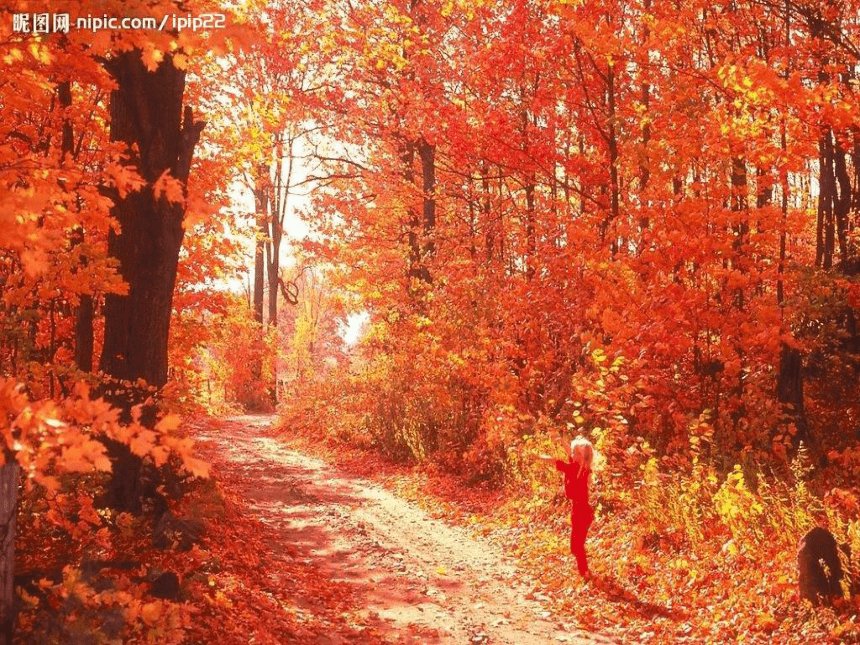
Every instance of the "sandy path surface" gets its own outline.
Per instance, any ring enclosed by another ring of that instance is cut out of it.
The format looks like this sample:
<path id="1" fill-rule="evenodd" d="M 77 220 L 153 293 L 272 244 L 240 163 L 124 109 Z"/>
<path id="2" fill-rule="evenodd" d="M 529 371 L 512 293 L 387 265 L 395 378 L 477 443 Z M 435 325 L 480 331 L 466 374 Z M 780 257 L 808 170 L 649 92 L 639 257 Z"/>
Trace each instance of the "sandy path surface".
<path id="1" fill-rule="evenodd" d="M 197 437 L 221 484 L 244 500 L 250 513 L 271 528 L 284 545 L 291 544 L 306 561 L 311 562 L 334 581 L 351 586 L 361 599 L 363 610 L 350 618 L 390 643 L 518 645 L 553 643 L 611 643 L 610 639 L 576 630 L 530 594 L 534 586 L 501 550 L 487 540 L 475 538 L 467 531 L 433 518 L 424 511 L 373 482 L 337 470 L 326 462 L 290 449 L 271 435 L 272 416 L 241 416 L 205 430 Z M 344 643 L 343 638 L 333 635 L 317 642 Z"/>

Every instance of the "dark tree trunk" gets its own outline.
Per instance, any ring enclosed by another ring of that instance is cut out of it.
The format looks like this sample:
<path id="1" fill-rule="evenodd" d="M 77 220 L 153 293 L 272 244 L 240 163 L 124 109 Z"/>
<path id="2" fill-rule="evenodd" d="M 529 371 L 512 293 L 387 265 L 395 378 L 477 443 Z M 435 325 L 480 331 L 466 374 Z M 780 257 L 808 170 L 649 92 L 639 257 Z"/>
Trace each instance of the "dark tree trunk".
<path id="1" fill-rule="evenodd" d="M 422 138 L 417 145 L 421 162 L 422 176 L 423 232 L 424 236 L 423 255 L 422 261 L 426 262 L 435 252 L 435 242 L 433 238 L 436 216 L 436 207 L 435 192 L 436 188 L 435 169 L 435 147 Z M 429 271 L 425 265 L 426 281 L 432 281 Z"/>
<path id="2" fill-rule="evenodd" d="M 485 255 L 488 265 L 494 258 L 494 251 L 496 240 L 495 222 L 491 221 L 491 196 L 487 165 L 485 161 L 482 161 L 481 170 L 481 179 L 483 199 L 482 206 L 483 218 L 483 224 L 486 230 L 485 237 Z"/>
<path id="3" fill-rule="evenodd" d="M 169 55 L 154 72 L 146 70 L 138 50 L 121 54 L 106 64 L 118 87 L 111 93 L 110 116 L 110 134 L 113 141 L 123 142 L 137 150 L 132 162 L 146 183 L 141 190 L 116 197 L 112 213 L 121 227 L 120 234 L 110 232 L 108 246 L 110 255 L 119 261 L 119 272 L 128 286 L 128 295 L 107 294 L 105 301 L 105 332 L 100 367 L 109 377 L 132 382 L 143 379 L 150 385 L 160 387 L 166 383 L 168 374 L 168 338 L 179 253 L 183 237 L 184 205 L 170 202 L 163 196 L 157 198 L 152 185 L 166 172 L 185 186 L 188 180 L 193 153 L 204 124 L 193 120 L 191 108 L 182 109 L 186 73 L 175 68 Z M 122 510 L 138 510 L 140 460 L 132 456 L 125 446 L 107 442 L 113 461 L 114 476 L 108 501 Z M 119 393 L 114 389 L 112 399 L 127 411 L 143 397 L 127 390 Z"/>
<path id="4" fill-rule="evenodd" d="M 92 372 L 94 339 L 93 330 L 93 303 L 92 296 L 88 294 L 81 294 L 78 306 L 75 311 L 75 334 L 74 357 L 75 363 L 80 370 L 87 372 Z M 65 164 L 75 158 L 73 125 L 70 119 L 64 115 L 62 128 L 61 147 Z M 71 84 L 69 80 L 58 84 L 57 89 L 59 103 L 64 109 L 70 107 L 72 103 Z M 72 233 L 71 243 L 72 249 L 84 242 L 84 229 L 78 225 Z M 86 267 L 86 259 L 82 259 L 82 265 Z"/>
<path id="5" fill-rule="evenodd" d="M 826 269 L 832 268 L 835 237 L 835 227 L 833 207 L 833 195 L 835 191 L 835 181 L 832 164 L 833 155 L 830 128 L 825 127 L 819 140 L 819 191 L 817 213 L 816 258 L 816 266 Z"/>
<path id="6" fill-rule="evenodd" d="M 407 275 L 411 278 L 416 278 L 427 284 L 432 283 L 432 276 L 427 265 L 428 258 L 435 253 L 435 242 L 433 238 L 436 213 L 435 188 L 435 147 L 422 138 L 416 141 L 406 141 L 400 149 L 400 157 L 403 164 L 403 177 L 410 184 L 417 183 L 413 167 L 416 150 L 421 169 L 420 185 L 422 194 L 421 210 L 410 204 L 407 209 L 409 258 Z M 410 291 L 414 288 L 410 285 Z"/>
<path id="7" fill-rule="evenodd" d="M 781 351 L 777 387 L 777 398 L 783 405 L 784 414 L 795 424 L 797 431 L 793 439 L 795 446 L 802 440 L 808 442 L 803 395 L 802 355 L 800 351 L 783 343 L 781 347 Z"/>
<path id="8" fill-rule="evenodd" d="M 610 221 L 617 222 L 620 212 L 620 183 L 618 169 L 619 150 L 616 129 L 616 100 L 614 62 L 608 66 L 606 74 L 606 84 L 608 115 L 608 133 L 609 167 L 611 194 L 611 208 Z M 610 246 L 613 256 L 618 250 L 618 240 L 613 238 Z M 603 232 L 604 236 L 609 228 L 611 222 L 607 221 Z"/>
<path id="9" fill-rule="evenodd" d="M 112 213 L 122 228 L 120 235 L 110 231 L 109 254 L 119 260 L 121 274 L 130 289 L 128 295 L 107 294 L 105 304 L 105 336 L 100 368 L 110 376 L 127 380 L 145 379 L 151 385 L 162 386 L 166 383 L 168 335 L 179 253 L 184 232 L 183 226 L 184 206 L 155 196 L 152 185 L 166 172 L 183 184 L 187 184 L 193 151 L 204 124 L 193 121 L 191 109 L 186 107 L 183 124 L 182 107 L 185 73 L 174 67 L 170 56 L 153 72 L 147 71 L 137 50 L 119 55 L 107 65 L 119 87 L 111 93 L 111 139 L 137 146 L 140 155 L 135 160 L 138 171 L 147 183 L 145 187 L 116 200 Z"/>
<path id="10" fill-rule="evenodd" d="M 407 237 L 409 249 L 409 254 L 407 276 L 411 278 L 421 278 L 421 251 L 419 230 L 420 221 L 417 209 L 410 203 L 407 207 L 407 224 L 408 228 Z M 399 152 L 403 167 L 403 178 L 409 184 L 414 183 L 414 173 L 413 169 L 415 144 L 409 140 L 403 144 Z"/>
<path id="11" fill-rule="evenodd" d="M 0 636 L 4 645 L 11 645 L 16 617 L 15 612 L 15 596 L 13 583 L 14 569 L 14 541 L 15 543 L 19 467 L 14 455 L 6 450 L 6 463 L 0 467 L 0 524 Z"/>
<path id="12" fill-rule="evenodd" d="M 88 295 L 82 295 L 78 306 L 75 312 L 75 362 L 78 368 L 85 372 L 91 372 L 93 368 L 94 335 L 93 331 L 94 311 L 93 298 Z"/>

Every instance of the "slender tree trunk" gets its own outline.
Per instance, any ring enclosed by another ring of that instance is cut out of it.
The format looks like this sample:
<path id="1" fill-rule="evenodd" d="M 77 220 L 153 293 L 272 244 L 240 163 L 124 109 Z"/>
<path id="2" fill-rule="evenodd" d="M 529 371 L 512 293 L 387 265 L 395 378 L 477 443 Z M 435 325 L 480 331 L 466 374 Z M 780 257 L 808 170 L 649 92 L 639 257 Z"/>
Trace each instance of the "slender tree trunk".
<path id="1" fill-rule="evenodd" d="M 642 86 L 642 102 L 644 121 L 642 129 L 642 160 L 640 164 L 640 208 L 645 211 L 640 217 L 640 227 L 643 231 L 651 226 L 648 212 L 649 202 L 646 198 L 646 192 L 650 179 L 650 162 L 648 158 L 648 152 L 651 136 L 651 129 L 649 117 L 651 85 L 647 80 L 648 74 L 642 70 L 643 81 Z M 643 22 L 643 41 L 646 45 L 650 39 L 650 28 L 648 22 Z M 651 0 L 644 0 L 643 7 L 645 12 L 649 12 L 651 8 Z M 648 52 L 646 47 L 644 62 L 648 63 Z"/>
<path id="2" fill-rule="evenodd" d="M 18 485 L 19 485 L 19 466 L 13 455 L 6 450 L 6 463 L 0 467 L 0 504 L 0 528 L 0 634 L 2 634 L 3 645 L 11 645 L 14 631 L 15 619 L 14 564 Z"/>
<path id="3" fill-rule="evenodd" d="M 93 322 L 94 313 L 92 296 L 88 294 L 81 294 L 78 306 L 75 311 L 75 333 L 74 356 L 75 363 L 79 369 L 85 372 L 91 372 L 93 365 L 93 349 L 94 345 Z M 75 157 L 74 150 L 73 126 L 70 118 L 64 116 L 62 128 L 61 147 L 65 163 L 69 162 Z M 60 105 L 64 108 L 70 108 L 72 101 L 70 80 L 58 84 L 57 89 Z M 84 229 L 78 225 L 72 233 L 71 242 L 72 249 L 84 242 Z M 81 262 L 86 267 L 86 259 Z"/>
<path id="4" fill-rule="evenodd" d="M 784 412 L 793 422 L 797 431 L 793 438 L 795 448 L 802 439 L 808 443 L 808 436 L 803 397 L 802 355 L 800 351 L 783 343 L 781 349 L 777 388 L 777 398 L 783 405 Z"/>
<path id="5" fill-rule="evenodd" d="M 846 267 L 850 258 L 853 254 L 848 237 L 849 216 L 852 200 L 852 189 L 846 161 L 846 154 L 838 140 L 834 136 L 833 148 L 834 166 L 833 207 L 837 236 L 839 243 L 841 267 Z"/>
<path id="6" fill-rule="evenodd" d="M 744 246 L 749 229 L 747 193 L 747 176 L 746 163 L 743 157 L 734 157 L 732 161 L 731 176 L 731 209 L 740 214 L 735 230 L 736 236 L 733 244 L 736 254 L 734 261 L 735 269 L 744 273 L 746 266 L 744 255 Z M 735 295 L 736 307 L 743 310 L 745 298 L 743 288 L 739 286 Z"/>
<path id="7" fill-rule="evenodd" d="M 830 128 L 825 127 L 819 140 L 819 189 L 817 213 L 817 224 L 816 265 L 827 270 L 832 267 L 835 242 L 835 227 L 833 206 L 835 187 L 835 181 L 832 164 L 833 154 Z"/>
<path id="8" fill-rule="evenodd" d="M 283 236 L 285 218 L 289 204 L 289 200 L 294 163 L 294 137 L 287 134 L 287 164 L 286 177 L 283 176 L 284 146 L 283 137 L 278 140 L 277 155 L 276 182 L 273 194 L 273 205 L 271 219 L 271 250 L 268 274 L 270 295 L 269 300 L 269 323 L 277 325 L 278 315 L 278 301 L 280 270 L 280 253 Z"/>
<path id="9" fill-rule="evenodd" d="M 483 213 L 485 230 L 485 254 L 488 265 L 493 260 L 496 241 L 495 223 L 491 221 L 491 194 L 488 174 L 488 170 L 486 162 L 482 160 L 481 167 L 481 179 L 483 199 L 482 209 Z"/>
<path id="10" fill-rule="evenodd" d="M 619 152 L 616 129 L 616 99 L 614 62 L 608 66 L 606 74 L 606 83 L 608 114 L 608 141 L 610 185 L 610 206 L 611 210 L 609 221 L 606 221 L 603 233 L 607 233 L 611 222 L 617 221 L 620 213 L 620 184 L 618 170 L 618 162 Z M 613 256 L 618 250 L 618 241 L 614 238 L 610 245 Z"/>
<path id="11" fill-rule="evenodd" d="M 435 147 L 429 143 L 422 137 L 418 143 L 418 150 L 422 172 L 422 203 L 423 221 L 422 278 L 427 282 L 432 282 L 432 277 L 426 263 L 435 253 L 435 246 L 434 233 L 436 217 L 436 206 Z"/>
<path id="12" fill-rule="evenodd" d="M 264 248 L 265 240 L 268 234 L 267 216 L 268 204 L 268 169 L 264 164 L 260 164 L 257 171 L 254 194 L 255 202 L 257 237 L 255 243 L 254 276 L 253 291 L 253 308 L 255 321 L 261 325 L 263 324 L 264 280 L 265 271 Z"/>
<path id="13" fill-rule="evenodd" d="M 528 282 L 532 281 L 536 273 L 536 246 L 535 199 L 535 173 L 531 170 L 526 170 L 524 181 L 524 189 L 526 202 L 525 217 L 526 251 L 525 255 L 526 263 L 526 277 Z M 526 94 L 525 87 L 520 88 L 520 100 L 522 105 L 521 116 L 522 151 L 526 157 L 529 153 L 529 114 L 526 104 Z"/>

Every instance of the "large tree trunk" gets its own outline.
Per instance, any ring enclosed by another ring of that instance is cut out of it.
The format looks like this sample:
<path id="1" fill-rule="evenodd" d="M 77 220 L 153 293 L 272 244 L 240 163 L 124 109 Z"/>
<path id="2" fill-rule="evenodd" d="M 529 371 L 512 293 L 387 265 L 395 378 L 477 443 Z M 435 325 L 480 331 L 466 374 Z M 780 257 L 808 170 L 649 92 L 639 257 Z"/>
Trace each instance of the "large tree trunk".
<path id="1" fill-rule="evenodd" d="M 110 128 L 111 140 L 124 142 L 137 151 L 131 161 L 147 184 L 141 190 L 116 197 L 112 213 L 121 227 L 120 233 L 110 232 L 108 247 L 110 255 L 119 261 L 119 272 L 128 286 L 128 295 L 107 294 L 105 301 L 105 332 L 100 367 L 108 376 L 132 382 L 143 379 L 151 385 L 161 388 L 167 381 L 168 336 L 179 253 L 183 237 L 184 204 L 169 202 L 164 196 L 156 197 L 153 184 L 166 172 L 184 186 L 188 181 L 193 151 L 204 124 L 193 120 L 191 108 L 182 109 L 185 73 L 174 66 L 169 55 L 154 72 L 146 69 L 138 50 L 120 54 L 106 64 L 118 85 L 111 95 Z M 133 459 L 126 446 L 109 443 L 109 450 L 113 458 L 114 474 L 109 500 L 117 508 L 134 511 L 139 507 L 139 460 Z M 134 393 L 122 392 L 114 401 L 127 409 L 138 401 Z"/>
<path id="2" fill-rule="evenodd" d="M 154 72 L 147 71 L 137 50 L 120 55 L 108 65 L 119 86 L 111 95 L 111 139 L 138 147 L 137 169 L 147 183 L 145 187 L 116 200 L 112 213 L 122 228 L 120 234 L 110 232 L 108 253 L 119 260 L 121 274 L 130 289 L 128 295 L 107 294 L 105 305 L 105 337 L 100 367 L 109 375 L 119 379 L 134 380 L 143 377 L 150 385 L 161 386 L 166 383 L 168 334 L 179 253 L 184 232 L 183 226 L 184 206 L 155 196 L 152 185 L 166 172 L 185 185 L 188 179 L 193 149 L 199 138 L 204 123 L 193 121 L 190 107 L 186 108 L 184 125 L 182 121 L 182 101 L 186 72 L 177 69 L 168 56 Z"/>

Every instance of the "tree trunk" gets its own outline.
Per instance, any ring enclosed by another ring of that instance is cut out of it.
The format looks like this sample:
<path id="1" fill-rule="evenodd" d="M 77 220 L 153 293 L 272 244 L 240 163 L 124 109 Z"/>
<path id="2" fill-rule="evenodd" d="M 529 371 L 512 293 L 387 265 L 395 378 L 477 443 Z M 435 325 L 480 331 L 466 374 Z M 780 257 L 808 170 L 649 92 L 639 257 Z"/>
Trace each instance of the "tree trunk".
<path id="1" fill-rule="evenodd" d="M 610 63 L 606 73 L 606 82 L 608 113 L 608 132 L 609 168 L 611 192 L 611 212 L 610 217 L 612 222 L 617 222 L 620 212 L 620 185 L 618 169 L 619 150 L 616 129 L 616 99 L 614 63 Z M 618 239 L 613 239 L 610 246 L 613 256 L 618 250 Z M 606 222 L 604 234 L 608 231 L 610 222 Z"/>
<path id="2" fill-rule="evenodd" d="M 75 363 L 79 369 L 85 372 L 92 372 L 92 365 L 94 340 L 93 329 L 93 303 L 92 296 L 88 294 L 81 294 L 78 306 L 75 311 L 75 333 L 74 356 Z M 72 121 L 64 115 L 62 128 L 61 147 L 64 163 L 71 162 L 75 157 Z M 65 81 L 57 85 L 57 91 L 60 104 L 64 109 L 72 105 L 71 82 Z M 73 230 L 71 238 L 71 247 L 73 248 L 83 243 L 84 239 L 84 231 L 82 226 L 78 226 Z M 87 265 L 85 257 L 82 261 L 83 268 Z"/>
<path id="3" fill-rule="evenodd" d="M 436 188 L 435 169 L 435 147 L 422 138 L 418 144 L 418 148 L 422 171 L 423 234 L 424 240 L 422 262 L 426 263 L 435 252 L 435 242 L 433 237 L 436 215 L 436 207 L 435 192 Z M 424 280 L 431 283 L 432 277 L 425 263 L 424 269 Z"/>
<path id="4" fill-rule="evenodd" d="M 191 107 L 185 108 L 184 124 L 181 111 L 186 73 L 174 67 L 168 56 L 154 72 L 147 71 L 137 50 L 123 54 L 107 64 L 119 87 L 111 93 L 111 140 L 138 146 L 139 154 L 135 160 L 138 171 L 147 183 L 145 187 L 116 200 L 112 213 L 121 226 L 121 233 L 110 232 L 108 253 L 119 260 L 120 273 L 130 289 L 126 296 L 107 294 L 105 304 L 105 341 L 100 365 L 102 370 L 115 378 L 133 380 L 143 377 L 150 385 L 163 386 L 167 380 L 167 357 L 168 335 L 179 254 L 183 236 L 184 205 L 154 195 L 153 185 L 166 171 L 185 186 L 188 179 L 193 151 L 205 124 L 193 121 Z"/>
<path id="5" fill-rule="evenodd" d="M 82 295 L 78 306 L 75 311 L 75 354 L 74 359 L 78 369 L 87 372 L 91 372 L 93 367 L 94 335 L 93 329 L 94 313 L 93 298 L 89 295 Z"/>
<path id="6" fill-rule="evenodd" d="M 777 387 L 777 398 L 783 405 L 784 414 L 794 422 L 797 432 L 793 437 L 795 448 L 801 440 L 808 441 L 803 399 L 802 355 L 800 351 L 783 343 L 781 351 Z"/>
<path id="7" fill-rule="evenodd" d="M 282 235 L 282 231 L 278 222 L 277 217 L 273 215 L 271 226 L 272 241 L 270 247 L 269 260 L 267 268 L 268 276 L 269 293 L 268 308 L 268 324 L 277 326 L 278 312 L 277 302 L 279 287 L 278 281 L 279 277 L 280 255 L 280 247 Z"/>
<path id="8" fill-rule="evenodd" d="M 267 232 L 267 227 L 265 217 L 266 198 L 264 191 L 258 189 L 255 193 L 255 199 L 257 207 L 256 223 L 257 229 L 257 238 L 255 244 L 253 299 L 254 320 L 262 326 L 263 320 L 264 280 L 264 237 Z"/>
<path id="9" fill-rule="evenodd" d="M 116 379 L 134 382 L 142 378 L 150 385 L 161 387 L 167 382 L 168 337 L 179 254 L 183 236 L 184 205 L 155 195 L 153 184 L 166 172 L 185 186 L 189 176 L 193 151 L 205 123 L 194 121 L 190 106 L 182 109 L 186 73 L 174 67 L 171 56 L 167 56 L 154 72 L 146 69 L 138 50 L 121 54 L 106 64 L 118 85 L 110 97 L 110 140 L 123 142 L 136 151 L 132 161 L 146 184 L 141 190 L 116 197 L 112 213 L 120 225 L 120 233 L 110 232 L 108 246 L 109 254 L 118 260 L 120 274 L 128 286 L 128 295 L 107 294 L 105 301 L 105 332 L 100 367 L 107 375 Z M 140 460 L 132 457 L 126 446 L 107 442 L 113 460 L 114 478 L 109 496 L 112 504 L 122 510 L 137 510 Z M 134 392 L 114 390 L 113 396 L 126 413 L 143 396 Z"/>
<path id="10" fill-rule="evenodd" d="M 650 223 L 649 216 L 647 211 L 649 204 L 645 194 L 650 180 L 650 163 L 648 159 L 648 152 L 651 136 L 651 130 L 649 117 L 651 86 L 647 79 L 649 75 L 645 74 L 641 90 L 641 103 L 643 110 L 644 121 L 641 134 L 642 158 L 640 165 L 640 206 L 645 212 L 640 215 L 640 227 L 643 231 L 649 227 Z M 643 20 L 643 43 L 647 44 L 650 39 L 651 33 L 648 22 Z M 643 7 L 645 14 L 651 10 L 651 0 L 644 0 Z M 648 54 L 646 49 L 645 60 L 646 64 Z"/>
<path id="11" fill-rule="evenodd" d="M 816 266 L 825 269 L 832 268 L 835 237 L 835 227 L 833 207 L 835 187 L 835 178 L 833 174 L 833 154 L 830 127 L 824 127 L 819 142 L 819 190 L 817 212 L 816 247 Z"/>
<path id="12" fill-rule="evenodd" d="M 14 607 L 15 598 L 13 582 L 14 574 L 14 547 L 16 527 L 17 502 L 19 466 L 13 455 L 7 452 L 5 465 L 0 466 L 0 494 L 2 494 L 2 504 L 0 522 L 0 628 L 4 645 L 11 645 L 16 615 Z"/>

